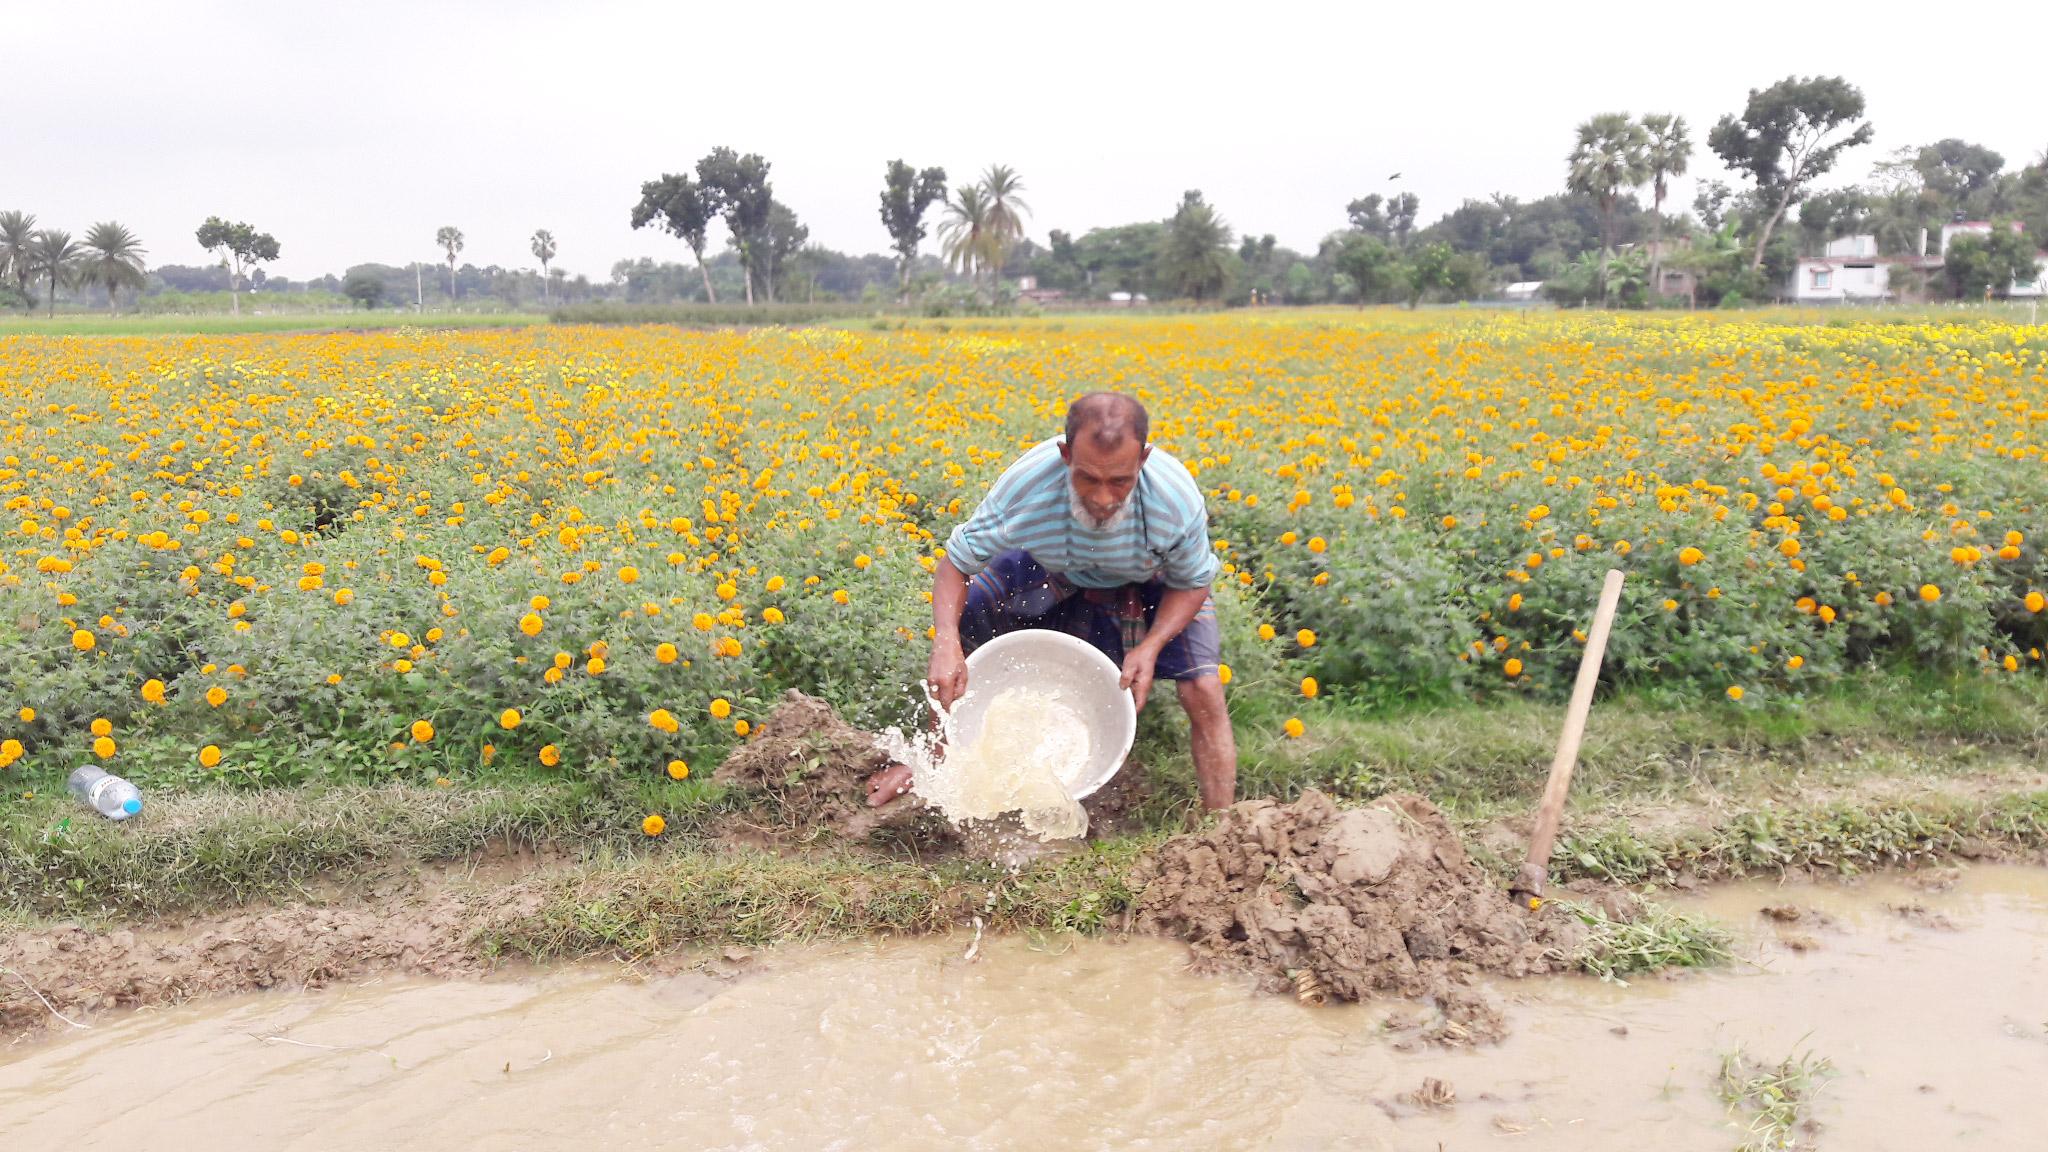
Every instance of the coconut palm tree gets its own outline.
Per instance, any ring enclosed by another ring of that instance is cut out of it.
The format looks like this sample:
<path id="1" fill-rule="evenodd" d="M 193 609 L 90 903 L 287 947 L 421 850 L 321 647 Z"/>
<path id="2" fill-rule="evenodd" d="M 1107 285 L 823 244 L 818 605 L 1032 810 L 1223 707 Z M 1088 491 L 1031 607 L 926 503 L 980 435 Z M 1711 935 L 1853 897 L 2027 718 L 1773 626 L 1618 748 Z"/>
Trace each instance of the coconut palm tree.
<path id="1" fill-rule="evenodd" d="M 1592 197 L 1598 202 L 1602 225 L 1603 251 L 1613 250 L 1612 216 L 1620 195 L 1642 184 L 1649 176 L 1648 157 L 1649 137 L 1642 127 L 1623 113 L 1601 114 L 1578 126 L 1576 145 L 1568 157 L 1568 189 Z"/>
<path id="2" fill-rule="evenodd" d="M 123 226 L 114 222 L 103 222 L 94 225 L 85 238 L 84 251 L 76 270 L 81 283 L 103 285 L 108 293 L 110 311 L 115 310 L 118 292 L 121 288 L 132 288 L 139 292 L 146 283 L 143 259 L 145 252 L 136 236 Z"/>
<path id="3" fill-rule="evenodd" d="M 989 266 L 992 231 L 989 205 L 980 185 L 968 185 L 957 189 L 956 194 L 945 201 L 945 216 L 940 225 L 943 257 L 949 266 L 975 283 L 983 270 Z"/>
<path id="4" fill-rule="evenodd" d="M 54 298 L 60 284 L 69 284 L 75 281 L 78 266 L 85 250 L 76 243 L 68 232 L 51 229 L 38 231 L 31 245 L 29 257 L 31 270 L 37 276 L 47 279 L 48 314 L 54 317 Z"/>
<path id="5" fill-rule="evenodd" d="M 556 240 L 548 229 L 540 229 L 533 233 L 530 243 L 530 249 L 541 265 L 544 294 L 544 303 L 549 300 L 549 265 L 557 253 Z"/>
<path id="6" fill-rule="evenodd" d="M 1645 160 L 1653 197 L 1653 253 L 1649 280 L 1653 294 L 1661 290 L 1660 273 L 1663 253 L 1661 247 L 1662 225 L 1661 207 L 1667 196 L 1671 179 L 1685 174 L 1692 146 L 1686 122 L 1682 116 L 1666 114 L 1644 115 L 1641 125 L 1647 138 Z"/>
<path id="7" fill-rule="evenodd" d="M 1019 194 L 1025 189 L 1016 171 L 1005 165 L 990 166 L 983 177 L 980 186 L 981 197 L 988 207 L 988 227 L 991 234 L 989 249 L 992 292 L 1000 277 L 1003 264 L 1008 252 L 1024 236 L 1023 217 L 1030 214 L 1030 208 Z"/>
<path id="8" fill-rule="evenodd" d="M 12 278 L 18 293 L 26 300 L 31 270 L 29 256 L 34 237 L 36 217 L 18 210 L 0 211 L 0 275 Z"/>

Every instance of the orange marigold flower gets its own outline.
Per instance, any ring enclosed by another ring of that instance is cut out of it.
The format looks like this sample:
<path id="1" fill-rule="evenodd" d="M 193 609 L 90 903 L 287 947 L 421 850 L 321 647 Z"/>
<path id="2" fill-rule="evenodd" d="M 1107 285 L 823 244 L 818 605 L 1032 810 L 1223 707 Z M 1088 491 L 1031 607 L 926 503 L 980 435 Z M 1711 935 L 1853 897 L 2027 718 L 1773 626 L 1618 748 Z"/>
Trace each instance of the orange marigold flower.
<path id="1" fill-rule="evenodd" d="M 1297 717 L 1291 717 L 1283 724 L 1283 731 L 1288 738 L 1300 738 L 1305 732 L 1305 726 L 1302 720 Z"/>
<path id="2" fill-rule="evenodd" d="M 409 730 L 414 743 L 426 743 L 431 741 L 435 734 L 433 726 L 429 720 L 415 720 L 411 725 Z"/>
<path id="3" fill-rule="evenodd" d="M 651 814 L 643 819 L 641 826 L 643 833 L 649 837 L 658 837 L 664 833 L 666 826 L 665 818 L 658 814 Z"/>
<path id="4" fill-rule="evenodd" d="M 210 769 L 218 766 L 222 759 L 222 752 L 218 746 L 209 744 L 205 746 L 199 751 L 198 760 L 203 767 Z"/>
<path id="5" fill-rule="evenodd" d="M 732 704 L 726 699 L 721 697 L 711 701 L 709 705 L 709 712 L 714 718 L 723 720 L 729 717 L 732 711 Z"/>
<path id="6" fill-rule="evenodd" d="M 498 719 L 501 727 L 506 730 L 516 729 L 522 722 L 523 718 L 521 712 L 514 708 L 507 708 L 501 712 Z"/>
<path id="7" fill-rule="evenodd" d="M 97 643 L 96 637 L 91 631 L 83 629 L 73 631 L 71 643 L 74 648 L 81 652 L 88 652 L 94 649 Z"/>
<path id="8" fill-rule="evenodd" d="M 542 630 L 544 626 L 542 618 L 535 612 L 529 612 L 521 617 L 519 624 L 519 629 L 525 636 L 532 637 L 537 636 Z"/>
<path id="9" fill-rule="evenodd" d="M 93 741 L 92 748 L 96 756 L 102 759 L 108 759 L 115 755 L 117 750 L 116 742 L 110 737 L 106 736 L 100 736 Z"/>
<path id="10" fill-rule="evenodd" d="M 1517 658 L 1510 658 L 1503 664 L 1503 673 L 1510 678 L 1518 677 L 1524 669 L 1523 662 Z"/>
<path id="11" fill-rule="evenodd" d="M 1319 682 L 1313 677 L 1304 677 L 1300 683 L 1300 691 L 1304 697 L 1312 699 L 1319 695 Z"/>
<path id="12" fill-rule="evenodd" d="M 673 643 L 664 642 L 656 646 L 655 655 L 658 662 L 665 665 L 673 663 L 677 659 L 679 654 L 677 648 Z"/>
<path id="13" fill-rule="evenodd" d="M 560 765 L 562 755 L 560 750 L 555 744 L 549 744 L 542 747 L 539 753 L 539 759 L 544 766 L 553 767 Z"/>
<path id="14" fill-rule="evenodd" d="M 674 780 L 684 780 L 689 776 L 690 768 L 684 760 L 676 759 L 669 762 L 667 768 L 668 775 Z"/>

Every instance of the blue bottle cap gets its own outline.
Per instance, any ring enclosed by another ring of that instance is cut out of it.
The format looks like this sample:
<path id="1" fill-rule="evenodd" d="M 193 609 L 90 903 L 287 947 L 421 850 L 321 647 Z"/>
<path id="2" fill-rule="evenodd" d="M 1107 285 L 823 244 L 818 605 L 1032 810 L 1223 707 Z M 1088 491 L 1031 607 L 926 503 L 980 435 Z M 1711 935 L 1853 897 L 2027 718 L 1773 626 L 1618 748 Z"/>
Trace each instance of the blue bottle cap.
<path id="1" fill-rule="evenodd" d="M 123 811 L 130 816 L 140 813 L 142 806 L 142 802 L 140 798 L 130 798 L 122 804 Z"/>

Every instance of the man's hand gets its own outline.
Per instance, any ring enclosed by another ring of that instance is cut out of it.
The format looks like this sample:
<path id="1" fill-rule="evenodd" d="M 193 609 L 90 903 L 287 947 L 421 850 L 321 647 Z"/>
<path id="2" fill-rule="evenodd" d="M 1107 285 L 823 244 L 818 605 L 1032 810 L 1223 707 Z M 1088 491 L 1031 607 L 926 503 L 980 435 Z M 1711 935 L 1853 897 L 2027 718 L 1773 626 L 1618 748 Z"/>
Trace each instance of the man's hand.
<path id="1" fill-rule="evenodd" d="M 949 710 L 965 691 L 967 684 L 967 672 L 964 653 L 958 638 L 941 637 L 935 640 L 928 668 L 927 679 L 941 707 Z"/>
<path id="2" fill-rule="evenodd" d="M 1132 690 L 1135 708 L 1141 711 L 1145 704 L 1154 679 L 1156 661 L 1160 650 L 1148 643 L 1139 645 L 1128 652 L 1124 660 L 1120 686 Z"/>

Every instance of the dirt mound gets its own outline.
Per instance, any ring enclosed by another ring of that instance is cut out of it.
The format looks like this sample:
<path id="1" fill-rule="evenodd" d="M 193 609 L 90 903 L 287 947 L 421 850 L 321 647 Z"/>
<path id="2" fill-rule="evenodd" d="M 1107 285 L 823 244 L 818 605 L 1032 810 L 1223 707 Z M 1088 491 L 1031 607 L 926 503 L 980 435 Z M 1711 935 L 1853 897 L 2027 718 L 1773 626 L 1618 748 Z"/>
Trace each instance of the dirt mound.
<path id="1" fill-rule="evenodd" d="M 1442 1017 L 1427 1028 L 1438 1040 L 1485 1039 L 1499 1034 L 1499 1015 L 1470 983 L 1479 972 L 1516 976 L 1563 969 L 1577 934 L 1564 918 L 1518 908 L 1466 855 L 1458 837 L 1435 806 L 1415 795 L 1386 796 L 1365 807 L 1341 809 L 1323 793 L 1311 791 L 1292 804 L 1257 799 L 1233 806 L 1207 831 L 1174 838 L 1137 869 L 1139 927 L 1190 941 L 1198 968 L 1249 970 L 1274 992 L 1297 988 L 1293 974 L 1306 970 L 1328 995 L 1352 1001 L 1384 996 L 1429 999 Z"/>
<path id="2" fill-rule="evenodd" d="M 197 997 L 282 987 L 310 988 L 375 972 L 445 976 L 481 974 L 489 965 L 467 945 L 466 904 L 453 897 L 400 906 L 295 907 L 212 920 L 198 932 L 99 931 L 66 924 L 0 939 L 0 1035 L 45 1025 L 62 1027 L 52 1011 L 75 1019 L 112 1009 L 180 1003 Z"/>
<path id="3" fill-rule="evenodd" d="M 791 689 L 753 736 L 731 752 L 714 773 L 713 780 L 753 797 L 757 831 L 808 836 L 823 828 L 849 838 L 862 838 L 880 826 L 912 820 L 921 806 L 912 795 L 879 810 L 865 804 L 865 781 L 890 763 L 871 735 L 844 722 L 827 702 Z"/>

